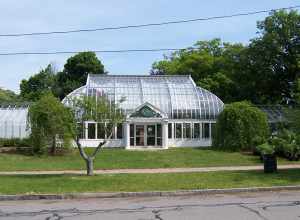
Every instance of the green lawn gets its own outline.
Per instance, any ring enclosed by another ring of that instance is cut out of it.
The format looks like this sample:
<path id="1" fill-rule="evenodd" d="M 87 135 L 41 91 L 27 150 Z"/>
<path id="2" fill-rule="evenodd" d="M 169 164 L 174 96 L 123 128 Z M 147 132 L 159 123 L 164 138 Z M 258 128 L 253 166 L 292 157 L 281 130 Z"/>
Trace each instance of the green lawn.
<path id="1" fill-rule="evenodd" d="M 235 165 L 250 165 L 260 163 L 257 157 L 248 156 L 237 153 L 231 153 L 221 152 L 203 149 L 190 148 L 188 149 L 174 149 L 159 151 L 129 151 L 122 149 L 105 149 L 96 157 L 95 164 L 95 169 L 106 169 L 129 168 L 150 168 L 173 167 L 191 167 L 212 166 Z M 74 154 L 65 156 L 46 157 L 28 156 L 12 154 L 0 154 L 0 170 L 45 170 L 84 169 L 85 165 L 83 161 L 76 150 Z"/>
<path id="2" fill-rule="evenodd" d="M 210 149 L 188 148 L 178 148 L 174 149 L 157 151 L 130 151 L 122 149 L 105 149 L 96 157 L 95 164 L 95 169 L 107 169 L 130 168 L 157 168 L 180 167 L 198 167 L 221 166 L 254 165 L 261 164 L 258 156 L 246 155 L 239 153 L 235 153 L 216 151 Z M 85 169 L 85 164 L 76 149 L 73 154 L 64 156 L 40 156 L 27 156 L 15 154 L 0 154 L 0 171 L 31 170 L 72 170 Z M 280 158 L 279 163 L 289 163 L 285 160 Z"/>
<path id="3" fill-rule="evenodd" d="M 261 171 L 221 172 L 195 173 L 157 174 L 127 174 L 105 175 L 92 176 L 92 177 L 85 176 L 63 175 L 40 176 L 36 175 L 30 176 L 0 176 L 0 194 L 13 194 L 52 193 L 88 192 L 107 192 L 136 191 L 176 190 L 199 189 L 222 188 L 253 187 L 269 186 L 300 185 L 300 170 L 285 170 L 275 174 L 265 174 Z"/>

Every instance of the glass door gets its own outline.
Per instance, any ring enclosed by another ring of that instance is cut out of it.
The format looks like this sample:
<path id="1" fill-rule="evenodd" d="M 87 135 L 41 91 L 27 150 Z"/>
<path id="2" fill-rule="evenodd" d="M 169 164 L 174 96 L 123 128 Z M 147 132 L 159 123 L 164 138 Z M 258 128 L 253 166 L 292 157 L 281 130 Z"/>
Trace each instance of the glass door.
<path id="1" fill-rule="evenodd" d="M 157 126 L 153 125 L 147 125 L 147 146 L 153 146 L 157 145 L 155 143 L 155 127 Z"/>
<path id="2" fill-rule="evenodd" d="M 144 140 L 144 125 L 136 125 L 136 146 L 143 146 L 145 145 Z"/>

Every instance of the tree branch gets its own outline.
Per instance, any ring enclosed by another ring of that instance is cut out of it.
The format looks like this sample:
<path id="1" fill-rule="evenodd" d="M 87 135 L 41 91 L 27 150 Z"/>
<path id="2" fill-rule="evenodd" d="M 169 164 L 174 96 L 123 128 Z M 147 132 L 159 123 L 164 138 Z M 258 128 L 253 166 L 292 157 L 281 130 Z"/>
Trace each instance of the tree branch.
<path id="1" fill-rule="evenodd" d="M 86 160 L 90 159 L 89 158 L 85 152 L 79 141 L 79 135 L 76 139 L 76 143 L 80 153 L 81 157 L 85 159 Z"/>
<path id="2" fill-rule="evenodd" d="M 102 149 L 102 148 L 107 142 L 107 140 L 104 141 L 99 143 L 99 144 L 93 153 L 91 157 L 94 158 L 100 149 Z M 109 139 L 111 139 L 113 133 L 112 131 L 108 138 Z"/>

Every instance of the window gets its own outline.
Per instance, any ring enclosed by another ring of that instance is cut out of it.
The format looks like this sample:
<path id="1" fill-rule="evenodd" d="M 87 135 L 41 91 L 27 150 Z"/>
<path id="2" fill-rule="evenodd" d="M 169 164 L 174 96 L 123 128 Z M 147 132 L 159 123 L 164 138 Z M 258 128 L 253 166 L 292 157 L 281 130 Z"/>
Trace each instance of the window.
<path id="1" fill-rule="evenodd" d="M 134 124 L 130 124 L 130 146 L 134 146 Z"/>
<path id="2" fill-rule="evenodd" d="M 210 133 L 209 129 L 210 125 L 209 123 L 203 123 L 202 126 L 202 137 L 208 139 L 206 138 L 210 138 Z"/>
<path id="3" fill-rule="evenodd" d="M 183 138 L 191 138 L 191 127 L 190 123 L 183 123 Z"/>
<path id="4" fill-rule="evenodd" d="M 84 126 L 83 125 L 85 124 L 79 123 L 78 122 L 77 130 L 78 128 L 79 139 L 84 139 L 85 137 Z"/>
<path id="5" fill-rule="evenodd" d="M 172 123 L 168 123 L 168 138 L 171 139 L 172 139 Z"/>
<path id="6" fill-rule="evenodd" d="M 200 138 L 200 123 L 194 123 L 193 132 L 193 138 L 198 139 Z"/>
<path id="7" fill-rule="evenodd" d="M 177 139 L 181 139 L 182 137 L 182 124 L 180 123 L 176 123 L 175 126 L 175 131 L 176 137 Z"/>
<path id="8" fill-rule="evenodd" d="M 123 137 L 123 127 L 122 123 L 119 123 L 117 126 L 117 139 L 122 139 Z"/>
<path id="9" fill-rule="evenodd" d="M 88 123 L 88 139 L 95 139 L 96 137 L 96 124 L 94 123 Z"/>
<path id="10" fill-rule="evenodd" d="M 162 146 L 162 128 L 161 124 L 157 124 L 157 146 Z"/>
<path id="11" fill-rule="evenodd" d="M 105 139 L 105 123 L 98 123 L 97 126 L 98 126 L 97 129 L 97 139 Z"/>
<path id="12" fill-rule="evenodd" d="M 214 138 L 216 134 L 216 123 L 211 123 L 211 134 L 212 138 Z"/>

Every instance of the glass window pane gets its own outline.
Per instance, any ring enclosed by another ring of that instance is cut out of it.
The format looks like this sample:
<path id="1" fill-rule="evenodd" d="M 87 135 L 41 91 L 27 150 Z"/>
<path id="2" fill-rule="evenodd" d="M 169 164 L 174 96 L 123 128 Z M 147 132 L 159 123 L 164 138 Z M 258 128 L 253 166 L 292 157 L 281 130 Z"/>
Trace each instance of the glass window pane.
<path id="1" fill-rule="evenodd" d="M 100 139 L 105 139 L 105 123 L 98 123 L 97 126 L 98 126 L 97 129 L 97 138 Z"/>
<path id="2" fill-rule="evenodd" d="M 130 137 L 133 138 L 134 138 L 134 124 L 130 124 Z"/>
<path id="3" fill-rule="evenodd" d="M 181 139 L 182 137 L 182 124 L 180 123 L 176 123 L 175 126 L 175 131 L 176 137 L 177 139 Z"/>
<path id="4" fill-rule="evenodd" d="M 78 123 L 77 130 L 78 128 L 78 135 L 80 139 L 84 139 L 85 138 L 84 133 L 83 124 L 82 123 Z"/>
<path id="5" fill-rule="evenodd" d="M 209 123 L 203 123 L 202 126 L 202 137 L 205 138 L 210 138 L 209 133 Z"/>
<path id="6" fill-rule="evenodd" d="M 212 138 L 214 138 L 216 134 L 216 123 L 211 123 L 211 134 Z"/>
<path id="7" fill-rule="evenodd" d="M 117 126 L 117 139 L 122 139 L 123 137 L 123 124 L 121 123 L 120 122 Z"/>
<path id="8" fill-rule="evenodd" d="M 88 139 L 95 139 L 96 138 L 95 135 L 96 135 L 95 132 L 96 131 L 95 126 L 96 128 L 95 123 L 88 123 Z"/>
<path id="9" fill-rule="evenodd" d="M 191 138 L 191 124 L 190 123 L 186 123 L 185 126 L 186 130 L 184 131 L 186 131 L 185 138 Z"/>
<path id="10" fill-rule="evenodd" d="M 157 124 L 157 137 L 162 137 L 162 129 L 161 124 Z"/>
<path id="11" fill-rule="evenodd" d="M 168 138 L 171 139 L 172 139 L 172 123 L 168 123 Z"/>
<path id="12" fill-rule="evenodd" d="M 200 138 L 200 123 L 194 123 L 193 136 L 193 138 L 197 139 Z"/>

